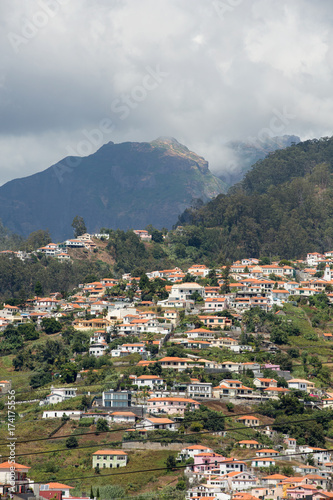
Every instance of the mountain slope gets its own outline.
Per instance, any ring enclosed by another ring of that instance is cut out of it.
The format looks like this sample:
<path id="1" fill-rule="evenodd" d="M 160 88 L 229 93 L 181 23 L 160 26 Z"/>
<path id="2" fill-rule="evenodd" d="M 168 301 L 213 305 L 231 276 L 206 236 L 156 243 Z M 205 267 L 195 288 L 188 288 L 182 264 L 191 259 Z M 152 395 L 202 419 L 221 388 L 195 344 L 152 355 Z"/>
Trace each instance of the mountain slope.
<path id="1" fill-rule="evenodd" d="M 179 219 L 180 224 L 193 224 L 201 227 L 221 229 L 223 243 L 220 247 L 221 255 L 233 259 L 249 256 L 272 255 L 291 258 L 304 256 L 308 252 L 330 250 L 333 246 L 333 138 L 325 138 L 318 140 L 306 141 L 269 155 L 266 159 L 259 162 L 249 171 L 242 182 L 232 187 L 226 195 L 220 195 L 199 210 L 190 209 L 185 211 Z"/>
<path id="2" fill-rule="evenodd" d="M 48 228 L 56 241 L 70 236 L 72 232 L 71 223 L 76 214 L 82 216 L 86 223 L 88 231 L 99 231 L 101 227 L 126 229 L 133 228 L 142 228 L 151 223 L 158 228 L 171 226 L 179 214 L 197 198 L 207 201 L 226 189 L 224 183 L 210 172 L 206 161 L 173 139 L 167 138 L 160 138 L 150 143 L 129 143 L 115 144 L 111 142 L 105 145 L 92 155 L 82 158 L 67 158 L 44 171 L 25 178 L 10 181 L 0 188 L 0 216 L 5 226 L 19 234 L 26 235 L 35 230 Z"/>

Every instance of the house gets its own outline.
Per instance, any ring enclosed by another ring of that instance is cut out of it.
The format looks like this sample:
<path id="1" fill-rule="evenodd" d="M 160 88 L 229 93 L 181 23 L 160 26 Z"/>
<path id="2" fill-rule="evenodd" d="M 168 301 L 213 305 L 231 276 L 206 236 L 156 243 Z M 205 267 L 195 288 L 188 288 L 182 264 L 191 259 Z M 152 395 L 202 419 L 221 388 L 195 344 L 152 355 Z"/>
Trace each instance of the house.
<path id="1" fill-rule="evenodd" d="M 140 426 L 147 430 L 153 431 L 154 430 L 163 430 L 176 431 L 177 429 L 174 421 L 170 419 L 166 418 L 147 417 L 141 421 Z"/>
<path id="2" fill-rule="evenodd" d="M 61 402 L 66 401 L 71 398 L 76 397 L 77 388 L 55 388 L 51 385 L 51 392 L 50 394 L 46 396 L 45 400 L 40 401 L 40 405 L 49 404 L 53 404 Z"/>
<path id="3" fill-rule="evenodd" d="M 219 328 L 223 329 L 228 328 L 230 329 L 232 325 L 232 319 L 221 316 L 207 315 L 199 315 L 198 317 L 200 321 L 205 325 L 203 326 L 214 328 Z"/>
<path id="4" fill-rule="evenodd" d="M 139 389 L 141 389 L 145 387 L 147 387 L 153 390 L 156 388 L 160 388 L 165 386 L 165 384 L 164 380 L 160 377 L 156 375 L 142 375 L 137 377 L 137 375 L 133 380 L 133 384 L 137 385 Z"/>
<path id="5" fill-rule="evenodd" d="M 279 452 L 273 449 L 265 449 L 263 448 L 256 452 L 256 456 L 259 457 L 266 457 L 264 458 L 271 457 L 275 457 L 279 455 Z"/>
<path id="6" fill-rule="evenodd" d="M 0 383 L 0 393 L 4 394 L 8 393 L 9 390 L 11 390 L 11 380 L 1 380 Z"/>
<path id="7" fill-rule="evenodd" d="M 189 331 L 186 331 L 185 334 L 186 334 L 188 339 L 195 339 L 212 340 L 214 337 L 214 333 L 213 331 L 201 328 L 197 328 Z"/>
<path id="8" fill-rule="evenodd" d="M 146 241 L 150 241 L 152 239 L 152 235 L 149 234 L 147 230 L 133 230 L 134 234 L 136 234 L 141 240 Z"/>
<path id="9" fill-rule="evenodd" d="M 221 461 L 225 460 L 225 457 L 215 453 L 203 452 L 194 456 L 194 463 L 193 472 L 196 473 L 205 472 L 210 471 L 216 468 Z"/>
<path id="10" fill-rule="evenodd" d="M 200 408 L 200 403 L 192 399 L 187 398 L 167 397 L 161 398 L 152 398 L 147 400 L 148 411 L 152 413 L 180 414 L 184 414 L 185 410 L 196 410 Z"/>
<path id="11" fill-rule="evenodd" d="M 263 393 L 273 399 L 278 399 L 279 397 L 279 396 L 287 394 L 290 390 L 286 388 L 278 387 L 269 387 L 265 389 L 264 389 Z"/>
<path id="12" fill-rule="evenodd" d="M 212 449 L 202 445 L 192 445 L 182 449 L 177 458 L 177 460 L 181 461 L 185 461 L 190 458 L 194 458 L 194 456 L 200 453 L 213 453 Z"/>
<path id="13" fill-rule="evenodd" d="M 230 500 L 231 496 L 223 491 L 226 489 L 226 483 L 224 483 L 222 489 L 220 485 L 207 484 L 200 484 L 192 487 L 187 490 L 185 499 L 188 500 L 194 499 L 197 500 L 199 499 L 204 500 Z"/>
<path id="14" fill-rule="evenodd" d="M 204 287 L 196 283 L 192 282 L 193 283 L 188 283 L 176 284 L 172 285 L 171 292 L 168 300 L 172 299 L 178 301 L 190 300 L 191 296 L 196 292 L 203 297 L 205 292 Z"/>
<path id="15" fill-rule="evenodd" d="M 188 269 L 187 273 L 193 276 L 204 278 L 209 274 L 210 270 L 209 268 L 208 268 L 204 265 L 193 265 Z"/>
<path id="16" fill-rule="evenodd" d="M 191 381 L 187 386 L 187 396 L 190 398 L 203 398 L 207 399 L 212 397 L 212 383 L 200 382 L 199 380 L 195 379 L 191 379 Z"/>
<path id="17" fill-rule="evenodd" d="M 111 390 L 102 392 L 102 404 L 104 408 L 115 407 L 119 408 L 121 407 L 126 408 L 131 407 L 131 403 L 132 395 L 131 391 L 118 391 Z"/>
<path id="18" fill-rule="evenodd" d="M 328 462 L 329 464 L 331 461 L 331 456 L 330 451 L 322 448 L 306 446 L 300 446 L 299 448 L 302 454 L 303 453 L 309 454 L 309 453 L 313 454 L 314 461 L 315 461 L 317 465 L 323 465 Z"/>
<path id="19" fill-rule="evenodd" d="M 180 372 L 185 370 L 186 369 L 191 367 L 196 366 L 195 361 L 189 358 L 169 357 L 165 357 L 157 361 L 162 364 L 161 365 L 162 369 L 174 369 Z"/>
<path id="20" fill-rule="evenodd" d="M 234 490 L 238 491 L 248 489 L 255 486 L 257 483 L 257 477 L 250 473 L 246 471 L 239 472 L 237 471 L 227 473 L 220 479 L 226 479 L 229 487 L 228 489 Z"/>
<path id="21" fill-rule="evenodd" d="M 277 387 L 277 382 L 275 379 L 267 378 L 256 378 L 253 380 L 253 384 L 259 389 L 265 389 L 269 387 Z"/>
<path id="22" fill-rule="evenodd" d="M 253 467 L 268 467 L 275 466 L 275 462 L 276 463 L 274 459 L 267 458 L 261 457 L 263 458 L 258 457 L 258 458 L 252 460 L 251 465 Z"/>
<path id="23" fill-rule="evenodd" d="M 218 312 L 228 308 L 228 301 L 226 297 L 213 297 L 209 298 L 206 298 L 204 302 L 204 309 L 205 311 L 214 312 Z"/>
<path id="24" fill-rule="evenodd" d="M 110 417 L 113 423 L 121 423 L 123 422 L 126 423 L 131 423 L 135 424 L 137 417 L 138 416 L 134 413 L 129 411 L 130 412 L 115 411 L 117 412 L 114 412 L 110 413 Z"/>
<path id="25" fill-rule="evenodd" d="M 121 450 L 110 450 L 106 449 L 106 450 L 101 449 L 93 453 L 93 460 L 92 467 L 95 468 L 97 467 L 102 468 L 114 468 L 125 467 L 128 461 L 128 457 L 127 453 Z"/>
<path id="26" fill-rule="evenodd" d="M 221 363 L 222 367 L 222 369 L 230 372 L 234 372 L 239 373 L 241 369 L 241 364 L 236 362 L 230 361 L 225 361 Z"/>
<path id="27" fill-rule="evenodd" d="M 213 339 L 211 342 L 211 346 L 214 347 L 230 349 L 233 347 L 238 345 L 238 341 L 232 338 L 228 337 L 219 337 L 221 338 Z M 236 363 L 239 365 L 240 365 L 240 363 Z"/>
<path id="28" fill-rule="evenodd" d="M 56 491 L 61 491 L 63 496 L 68 497 L 70 496 L 70 490 L 75 488 L 74 487 L 60 483 L 56 482 L 51 482 L 49 483 L 40 485 L 40 492 L 48 492 L 52 493 Z"/>
<path id="29" fill-rule="evenodd" d="M 314 383 L 304 379 L 291 379 L 287 381 L 288 387 L 290 389 L 294 389 L 306 392 L 312 392 L 315 387 Z"/>
<path id="30" fill-rule="evenodd" d="M 227 459 L 226 459 L 220 463 L 220 474 L 226 474 L 230 472 L 242 472 L 247 470 L 247 466 L 245 462 L 240 460 L 237 460 L 233 458 L 229 458 Z"/>
<path id="31" fill-rule="evenodd" d="M 292 438 L 288 437 L 284 439 L 284 443 L 287 444 L 288 449 L 290 449 L 295 450 L 297 442 L 295 438 Z"/>
<path id="32" fill-rule="evenodd" d="M 214 387 L 212 391 L 213 393 L 213 397 L 220 399 L 226 397 L 237 397 L 242 396 L 251 395 L 253 392 L 252 388 L 249 388 L 243 385 L 241 381 L 235 380 L 229 380 L 225 379 L 220 382 L 219 386 Z"/>
<path id="33" fill-rule="evenodd" d="M 10 460 L 0 464 L 0 495 L 6 495 L 13 491 L 17 493 L 26 493 L 30 486 L 29 482 L 31 481 L 27 478 L 27 474 L 30 468 L 30 467 L 18 464 L 14 460 Z"/>
<path id="34" fill-rule="evenodd" d="M 322 408 L 324 409 L 333 407 L 333 397 L 329 397 L 327 398 L 323 398 L 322 401 Z"/>
<path id="35" fill-rule="evenodd" d="M 97 357 L 103 356 L 106 352 L 108 348 L 108 343 L 107 345 L 106 341 L 99 341 L 101 342 L 97 342 L 90 345 L 89 350 L 89 355 L 91 355 Z"/>
<path id="36" fill-rule="evenodd" d="M 188 339 L 190 340 L 184 340 L 180 341 L 180 344 L 189 349 L 207 349 L 211 347 L 211 343 L 206 340 L 194 340 Z"/>
<path id="37" fill-rule="evenodd" d="M 258 449 L 261 447 L 260 443 L 255 440 L 242 440 L 237 443 L 241 448 L 254 449 Z"/>
<path id="38" fill-rule="evenodd" d="M 260 421 L 257 417 L 251 416 L 241 416 L 236 419 L 236 422 L 243 424 L 249 427 L 255 427 L 260 425 Z"/>
<path id="39" fill-rule="evenodd" d="M 43 412 L 42 418 L 62 418 L 64 415 L 72 420 L 79 420 L 81 417 L 83 412 L 78 410 L 58 410 L 54 411 L 52 410 L 48 410 Z"/>

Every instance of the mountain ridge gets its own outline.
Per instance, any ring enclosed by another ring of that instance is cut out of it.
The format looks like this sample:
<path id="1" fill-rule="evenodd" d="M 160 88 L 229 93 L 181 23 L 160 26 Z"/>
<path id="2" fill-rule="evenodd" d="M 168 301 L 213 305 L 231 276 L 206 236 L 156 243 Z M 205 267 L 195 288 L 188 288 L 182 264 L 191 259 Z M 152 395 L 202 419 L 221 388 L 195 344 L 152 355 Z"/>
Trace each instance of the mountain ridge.
<path id="1" fill-rule="evenodd" d="M 159 138 L 150 143 L 146 142 L 128 142 L 116 144 L 110 141 L 88 157 L 68 157 L 40 172 L 24 178 L 12 180 L 0 187 L 0 215 L 4 225 L 18 234 L 27 235 L 37 229 L 49 229 L 54 239 L 63 240 L 71 234 L 71 223 L 76 214 L 83 217 L 89 231 L 94 232 L 103 227 L 126 229 L 144 227 L 150 223 L 157 227 L 171 227 L 179 214 L 197 198 L 207 201 L 225 190 L 225 184 L 209 171 L 208 162 L 172 138 Z"/>

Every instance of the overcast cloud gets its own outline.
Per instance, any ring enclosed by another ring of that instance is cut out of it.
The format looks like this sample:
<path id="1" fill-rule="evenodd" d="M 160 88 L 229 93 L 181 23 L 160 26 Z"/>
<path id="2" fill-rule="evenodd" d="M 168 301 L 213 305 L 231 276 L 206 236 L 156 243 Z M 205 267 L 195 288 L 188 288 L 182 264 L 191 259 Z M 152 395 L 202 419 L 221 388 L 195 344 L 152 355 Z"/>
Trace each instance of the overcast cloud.
<path id="1" fill-rule="evenodd" d="M 1 158 L 0 183 L 40 171 L 70 154 L 86 155 L 93 152 L 106 142 L 150 141 L 160 136 L 172 136 L 209 160 L 212 171 L 219 172 L 231 168 L 232 158 L 224 143 L 236 139 L 257 141 L 266 134 L 271 135 L 297 134 L 303 139 L 332 135 L 333 121 L 333 10 L 331 0 L 137 0 L 0 0 L 0 37 L 1 49 L 0 72 L 0 138 Z"/>

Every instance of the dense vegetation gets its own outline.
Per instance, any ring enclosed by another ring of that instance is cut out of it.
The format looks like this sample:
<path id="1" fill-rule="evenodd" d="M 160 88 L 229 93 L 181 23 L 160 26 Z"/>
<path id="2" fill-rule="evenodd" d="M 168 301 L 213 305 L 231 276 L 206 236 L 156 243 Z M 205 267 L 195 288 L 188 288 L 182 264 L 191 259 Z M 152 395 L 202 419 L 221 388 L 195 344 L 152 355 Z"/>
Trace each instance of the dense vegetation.
<path id="1" fill-rule="evenodd" d="M 43 257 L 39 258 L 34 258 L 28 261 L 23 262 L 16 257 L 9 254 L 4 254 L 0 256 L 0 297 L 3 301 L 11 303 L 22 303 L 28 298 L 35 293 L 35 288 L 38 282 L 41 286 L 43 296 L 53 292 L 68 292 L 91 275 L 101 278 L 107 277 L 110 273 L 109 266 L 103 262 L 99 261 L 95 262 L 84 261 L 60 262 L 55 259 Z"/>
<path id="2" fill-rule="evenodd" d="M 333 183 L 332 179 L 333 167 L 333 138 L 324 138 L 319 140 L 310 140 L 273 153 L 264 160 L 260 161 L 248 172 L 243 181 L 230 189 L 227 195 L 220 195 L 206 205 L 198 209 L 187 209 L 180 218 L 178 224 L 196 225 L 203 233 L 209 228 L 218 228 L 221 234 L 221 243 L 219 253 L 232 260 L 243 257 L 257 257 L 271 254 L 291 258 L 303 256 L 308 252 L 329 250 L 333 244 Z"/>

